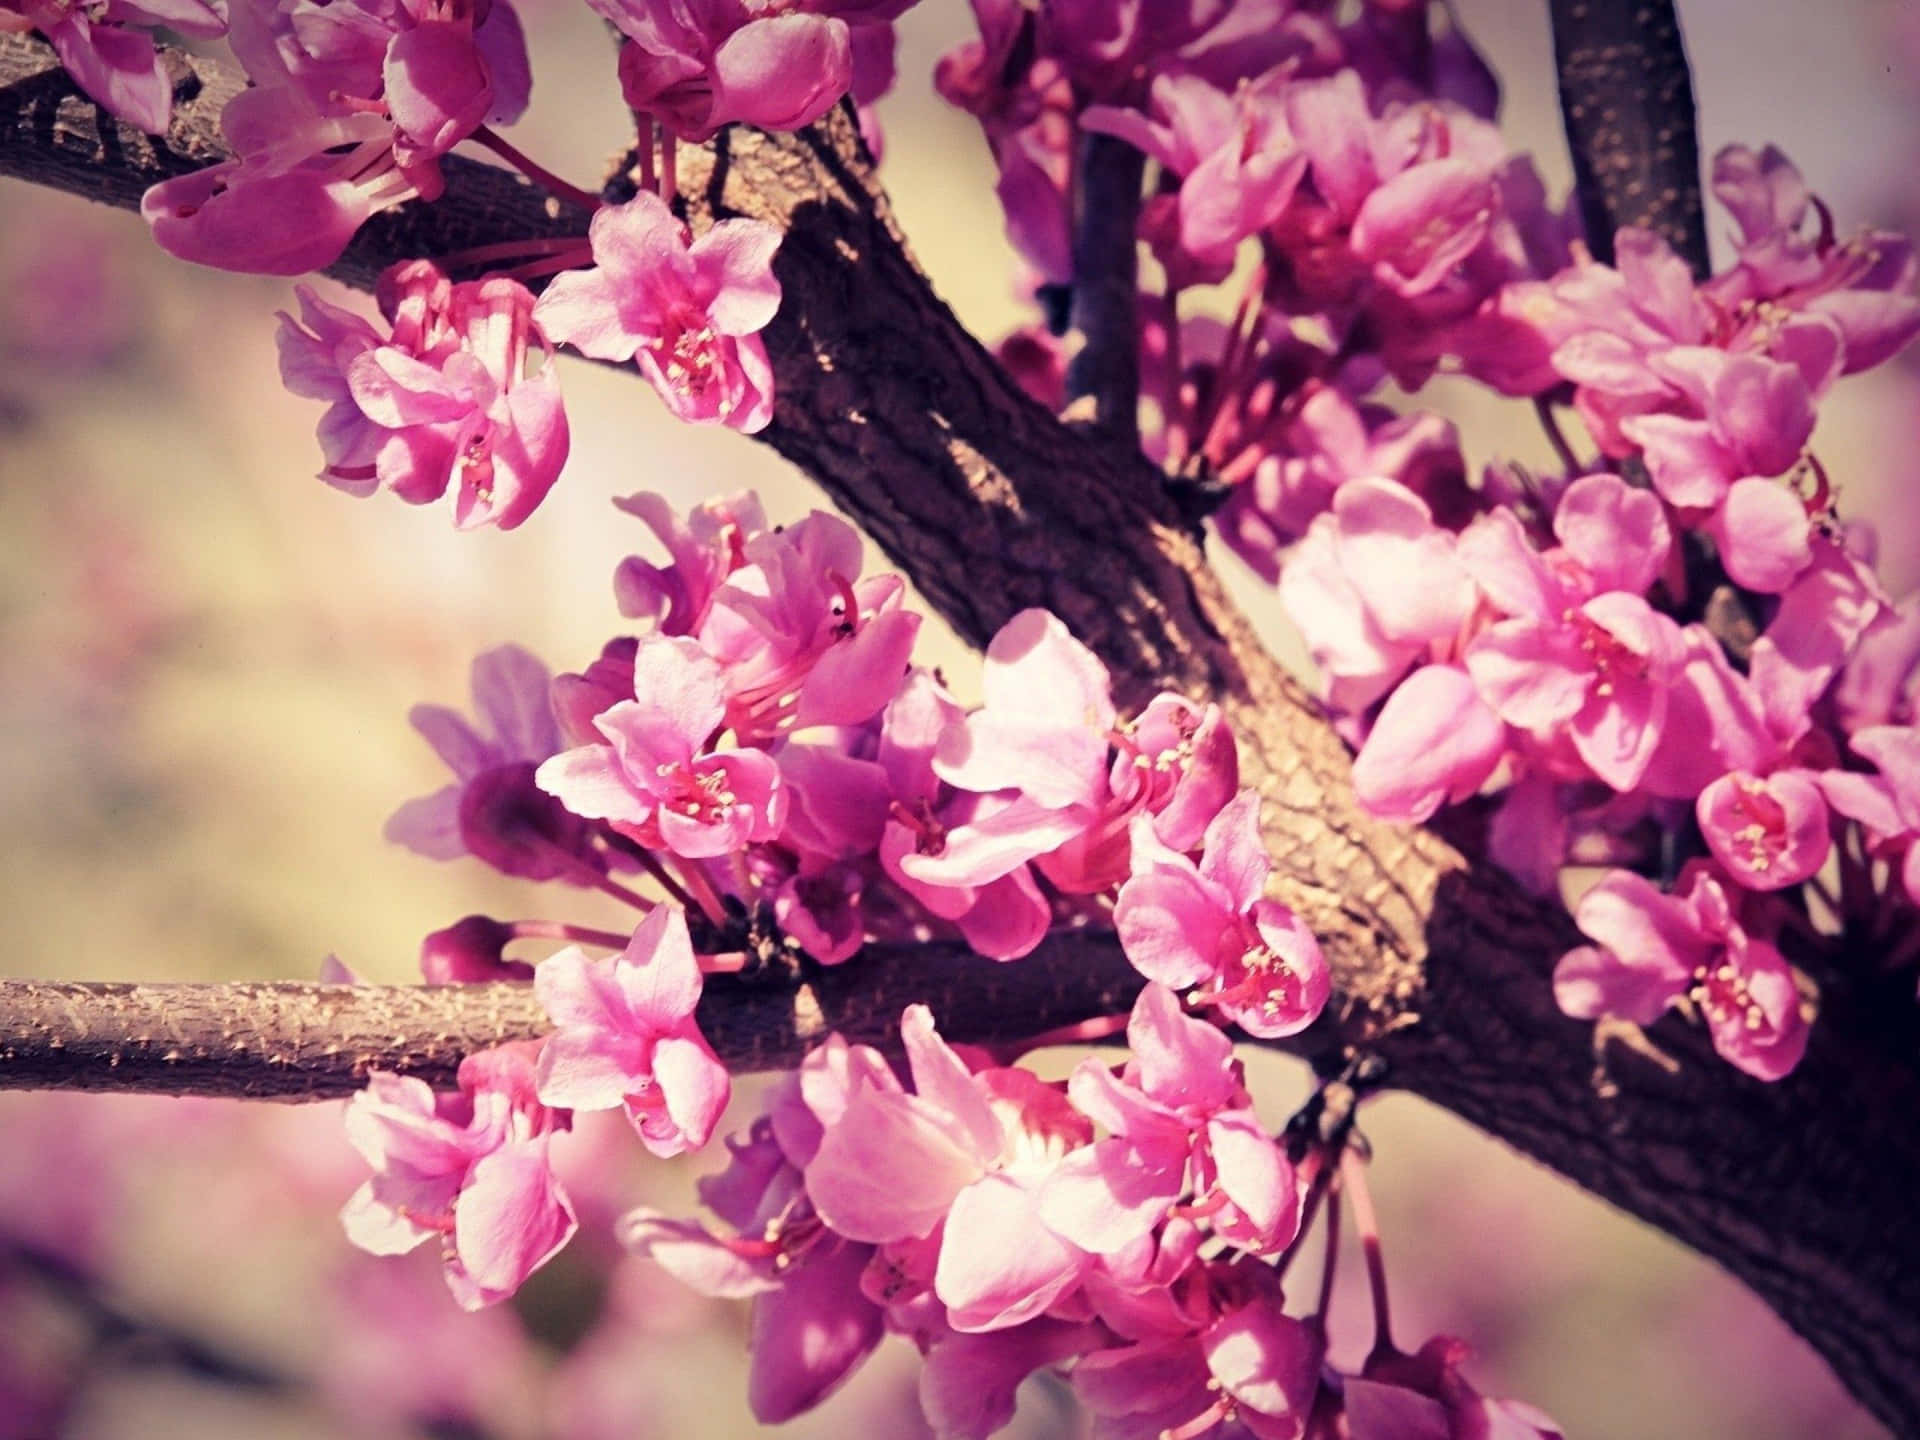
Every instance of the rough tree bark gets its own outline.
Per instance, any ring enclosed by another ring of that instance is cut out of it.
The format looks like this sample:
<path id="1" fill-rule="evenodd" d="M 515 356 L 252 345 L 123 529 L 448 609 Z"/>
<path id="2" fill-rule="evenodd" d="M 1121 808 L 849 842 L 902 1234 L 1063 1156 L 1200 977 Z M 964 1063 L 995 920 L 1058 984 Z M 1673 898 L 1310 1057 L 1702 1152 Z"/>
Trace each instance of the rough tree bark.
<path id="1" fill-rule="evenodd" d="M 683 155 L 682 184 L 696 226 L 735 212 L 772 220 L 788 234 L 776 264 L 787 298 L 767 338 L 777 371 L 777 420 L 762 436 L 819 482 L 966 638 L 980 644 L 1020 607 L 1053 608 L 1110 666 L 1123 708 L 1167 687 L 1220 702 L 1243 738 L 1245 775 L 1263 793 L 1278 894 L 1315 928 L 1335 971 L 1338 1001 L 1297 1047 L 1327 1065 L 1365 1049 L 1387 1061 L 1389 1081 L 1436 1100 L 1730 1268 L 1821 1350 L 1856 1394 L 1900 1433 L 1920 1433 L 1920 1238 L 1911 1222 L 1920 1092 L 1913 1011 L 1829 984 L 1808 1059 L 1788 1081 L 1770 1087 L 1732 1072 L 1677 1020 L 1656 1029 L 1675 1067 L 1617 1050 L 1600 1085 L 1589 1029 L 1556 1012 L 1547 975 L 1573 937 L 1565 913 L 1532 900 L 1431 833 L 1379 824 L 1355 806 L 1343 744 L 1230 603 L 1156 470 L 1103 426 L 1071 428 L 1026 397 L 936 297 L 909 255 L 847 114 L 791 137 L 736 130 Z M 539 1028 L 523 990 L 326 991 L 320 987 L 74 987 L 11 981 L 0 987 L 0 1086 L 65 1084 L 239 1093 L 333 1093 L 371 1064 L 405 1064 L 441 1080 L 460 1053 Z M 778 1064 L 829 1024 L 883 1040 L 902 1004 L 932 998 L 944 1027 L 977 1040 L 1011 1037 L 1124 1005 L 1132 990 L 1112 942 L 1077 936 L 981 978 L 991 993 L 939 955 L 865 955 L 836 973 L 715 985 L 701 1019 L 730 1063 Z M 103 117 L 71 88 L 37 40 L 0 35 L 0 171 L 129 206 L 148 182 L 218 158 L 219 67 L 191 61 L 173 135 L 155 144 Z M 363 286 L 383 263 L 535 234 L 581 233 L 582 219 L 485 166 L 453 166 L 446 200 L 384 215 L 333 272 Z M 1598 213 L 1607 223 L 1633 217 L 1650 192 L 1625 188 Z M 1659 115 L 1630 124 L 1609 118 L 1614 144 L 1634 145 Z"/>

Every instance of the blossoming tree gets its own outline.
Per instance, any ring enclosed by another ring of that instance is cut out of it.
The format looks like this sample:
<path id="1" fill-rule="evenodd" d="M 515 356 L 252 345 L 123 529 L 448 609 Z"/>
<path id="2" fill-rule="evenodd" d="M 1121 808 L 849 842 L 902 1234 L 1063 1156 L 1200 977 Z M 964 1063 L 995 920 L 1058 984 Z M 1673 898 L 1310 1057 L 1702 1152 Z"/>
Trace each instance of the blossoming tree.
<path id="1" fill-rule="evenodd" d="M 913 658 L 920 616 L 838 516 L 768 517 L 751 494 L 715 495 L 683 515 L 650 493 L 617 500 L 644 546 L 613 578 L 626 631 L 562 672 L 511 646 L 474 662 L 474 715 L 421 705 L 412 721 L 452 774 L 389 822 L 395 843 L 554 886 L 553 916 L 463 919 L 425 940 L 422 986 L 0 984 L 0 1085 L 311 1098 L 350 1095 L 348 1134 L 373 1171 L 341 1215 L 353 1242 L 382 1255 L 438 1244 L 454 1302 L 475 1309 L 505 1298 L 573 1236 L 577 1209 L 555 1171 L 576 1111 L 622 1111 L 655 1156 L 709 1145 L 740 1072 L 782 1074 L 702 1195 L 711 1217 L 632 1212 L 622 1238 L 696 1289 L 753 1302 L 752 1407 L 769 1421 L 811 1408 L 893 1331 L 925 1354 L 924 1412 L 939 1434 L 991 1434 L 1029 1373 L 1061 1372 L 1105 1436 L 1557 1436 L 1539 1411 L 1477 1393 L 1445 1336 L 1404 1350 L 1393 1331 L 1354 1108 L 1389 1084 L 1439 1101 L 1727 1266 L 1777 1309 L 1896 1430 L 1920 1429 L 1920 1244 L 1915 1243 L 1920 610 L 1875 579 L 1872 533 L 1807 444 L 1821 399 L 1920 332 L 1911 247 L 1894 234 L 1845 230 L 1779 150 L 1727 149 L 1707 172 L 1738 238 L 1733 264 L 1709 274 L 1688 72 L 1670 4 L 1552 3 L 1563 108 L 1580 184 L 1562 209 L 1494 124 L 1499 87 L 1446 7 L 1421 0 L 974 0 L 979 37 L 943 59 L 934 82 L 984 129 L 1035 319 L 989 351 L 960 328 L 915 267 L 875 168 L 899 0 L 596 0 L 638 140 L 598 190 L 564 182 L 504 138 L 533 78 L 509 1 L 263 0 L 90 8 L 0 0 L 0 171 L 142 211 L 158 244 L 186 261 L 272 275 L 325 271 L 373 293 L 379 318 L 303 288 L 278 327 L 282 378 L 317 411 L 321 479 L 351 495 L 450 504 L 455 526 L 518 526 L 565 471 L 559 350 L 637 370 L 678 419 L 753 435 L 804 469 L 983 657 L 978 708 Z M 1379 400 L 1445 371 L 1534 404 L 1563 464 L 1469 475 L 1450 425 Z M 1326 1298 L 1293 1267 L 1304 1234 L 1347 1215 L 1366 1243 L 1376 1342 L 1353 1374 L 1326 1365 Z M 1275 584 L 1317 667 L 1311 690 L 1262 650 L 1205 560 L 1209 533 Z M 1235 1043 L 1280 1046 L 1313 1062 L 1320 1091 L 1279 1134 L 1255 1117 Z M 1112 1041 L 1056 1084 L 1017 1063 L 1043 1045 Z M 569 885 L 630 906 L 632 927 L 606 931 L 565 918 Z M 149 37 L 151 27 L 229 39 L 234 66 Z M 536 965 L 506 952 L 525 940 L 568 942 Z"/>

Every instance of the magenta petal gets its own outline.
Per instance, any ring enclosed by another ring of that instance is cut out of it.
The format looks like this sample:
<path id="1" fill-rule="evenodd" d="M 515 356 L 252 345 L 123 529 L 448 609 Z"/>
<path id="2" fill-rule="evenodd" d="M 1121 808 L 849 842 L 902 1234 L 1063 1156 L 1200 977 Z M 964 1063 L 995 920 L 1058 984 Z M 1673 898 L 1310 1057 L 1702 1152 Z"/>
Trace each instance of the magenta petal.
<path id="1" fill-rule="evenodd" d="M 730 1098 L 730 1082 L 727 1070 L 697 1034 L 692 1036 L 670 1035 L 659 1040 L 653 1050 L 651 1070 L 665 1101 L 667 1114 L 679 1133 L 671 1153 L 676 1154 L 706 1145 Z M 658 1145 L 649 1145 L 656 1154 L 669 1154 Z"/>
<path id="2" fill-rule="evenodd" d="M 1684 982 L 1661 970 L 1627 964 L 1607 949 L 1585 945 L 1567 952 L 1554 968 L 1553 985 L 1555 998 L 1562 1012 L 1575 1019 L 1593 1020 L 1612 1014 L 1642 1024 L 1652 1023 L 1684 988 Z"/>
<path id="3" fill-rule="evenodd" d="M 1734 483 L 1708 526 L 1729 577 L 1741 586 L 1766 594 L 1783 593 L 1812 561 L 1812 526 L 1804 502 L 1783 484 L 1753 476 Z"/>
<path id="4" fill-rule="evenodd" d="M 1039 1219 L 1039 1188 L 1023 1184 L 1002 1172 L 965 1186 L 953 1200 L 943 1233 L 934 1285 L 936 1295 L 947 1305 L 949 1322 L 959 1331 L 974 1332 L 1006 1328 L 1037 1316 L 1075 1285 L 1089 1263 L 1086 1254 L 1052 1234 Z"/>
<path id="5" fill-rule="evenodd" d="M 1215 972 L 1215 952 L 1220 936 L 1233 917 L 1220 895 L 1199 876 L 1169 869 L 1131 877 L 1121 888 L 1114 912 L 1114 925 L 1130 964 L 1150 979 L 1178 990 L 1210 977 Z"/>
<path id="6" fill-rule="evenodd" d="M 1080 1248 L 1096 1254 L 1114 1254 L 1149 1233 L 1179 1197 L 1186 1171 L 1186 1149 L 1141 1151 L 1123 1139 L 1108 1138 L 1068 1155 L 1048 1176 L 1041 1190 L 1039 1216 L 1048 1229 Z"/>
<path id="7" fill-rule="evenodd" d="M 619 362 L 632 359 L 642 338 L 625 323 L 619 309 L 619 292 L 608 269 L 598 268 L 565 271 L 555 277 L 536 302 L 532 320 L 554 344 L 568 344 L 589 358 Z"/>
<path id="8" fill-rule="evenodd" d="M 320 173 L 303 170 L 263 176 L 233 162 L 153 185 L 142 198 L 141 211 L 160 247 L 176 257 L 221 269 L 272 275 L 296 275 L 322 269 L 336 261 L 371 210 L 365 194 L 347 182 L 330 182 Z"/>
<path id="9" fill-rule="evenodd" d="M 959 1055 L 937 1033 L 931 1011 L 923 1004 L 908 1005 L 902 1016 L 901 1034 L 916 1094 L 923 1102 L 941 1109 L 952 1122 L 947 1131 L 984 1163 L 991 1163 L 1000 1153 L 1004 1140 L 1001 1126 L 988 1099 Z"/>
<path id="10" fill-rule="evenodd" d="M 1416 670 L 1390 694 L 1354 763 L 1353 781 L 1357 798 L 1372 814 L 1402 823 L 1424 823 L 1445 803 L 1462 801 L 1478 791 L 1505 755 L 1507 730 L 1503 721 L 1481 699 L 1472 677 L 1454 666 L 1429 665 Z"/>
<path id="11" fill-rule="evenodd" d="M 1301 1433 L 1318 1387 L 1320 1348 L 1309 1325 L 1285 1315 L 1276 1303 L 1257 1301 L 1231 1313 L 1213 1325 L 1202 1338 L 1208 1368 L 1221 1387 L 1251 1414 L 1248 1418 L 1258 1434 L 1265 1434 L 1257 1425 L 1258 1418 L 1290 1422 L 1290 1428 L 1273 1434 Z"/>
<path id="12" fill-rule="evenodd" d="M 1625 962 L 1664 973 L 1674 985 L 1684 984 L 1704 953 L 1707 945 L 1691 918 L 1691 912 L 1684 902 L 1665 894 L 1644 877 L 1625 871 L 1612 871 L 1585 893 L 1575 909 L 1575 920 L 1582 932 L 1612 951 Z"/>
<path id="13" fill-rule="evenodd" d="M 773 225 L 751 220 L 723 219 L 693 243 L 691 253 L 701 270 L 710 273 L 717 288 L 709 313 L 717 332 L 742 337 L 762 330 L 776 315 L 781 301 L 781 286 L 772 273 L 772 260 L 782 240 L 782 232 Z"/>
<path id="14" fill-rule="evenodd" d="M 532 1141 L 504 1147 L 476 1163 L 455 1207 L 455 1246 L 462 1268 L 482 1292 L 482 1304 L 511 1294 L 530 1274 L 567 1243 L 578 1226 L 573 1208 L 554 1175 L 548 1161 L 548 1140 L 544 1136 Z"/>
<path id="15" fill-rule="evenodd" d="M 942 1221 L 958 1192 L 980 1175 L 979 1162 L 948 1134 L 933 1111 L 910 1096 L 862 1085 L 854 1091 L 838 1121 L 830 1125 L 805 1173 L 808 1194 L 824 1222 L 847 1238 L 879 1244 L 925 1237 Z"/>
<path id="16" fill-rule="evenodd" d="M 151 134 L 164 134 L 170 124 L 172 109 L 172 87 L 149 35 L 139 30 L 109 24 L 89 25 L 70 14 L 43 31 L 78 86 L 115 116 Z"/>
<path id="17" fill-rule="evenodd" d="M 1714 438 L 1708 422 L 1665 413 L 1629 418 L 1621 423 L 1622 434 L 1643 448 L 1645 463 L 1661 496 L 1677 506 L 1706 507 L 1718 504 L 1739 467 L 1736 458 Z"/>
<path id="18" fill-rule="evenodd" d="M 608 746 L 592 745 L 565 751 L 539 765 L 534 782 L 545 792 L 554 796 L 572 813 L 586 819 L 604 819 L 633 824 L 643 823 L 654 811 L 653 798 L 637 791 L 627 780 Z"/>
<path id="19" fill-rule="evenodd" d="M 1584 477 L 1568 487 L 1554 513 L 1554 534 L 1593 579 L 1595 590 L 1619 590 L 1642 595 L 1662 573 L 1671 546 L 1671 531 L 1659 499 L 1643 489 L 1633 489 L 1611 472 Z"/>
<path id="20" fill-rule="evenodd" d="M 441 156 L 482 124 L 492 104 L 490 78 L 475 43 L 470 25 L 449 21 L 424 20 L 397 34 L 388 47 L 384 72 L 384 97 L 398 131 L 425 156 Z"/>
<path id="21" fill-rule="evenodd" d="M 859 1279 L 872 1253 L 866 1247 L 828 1240 L 814 1247 L 801 1263 L 788 1272 L 784 1284 L 754 1301 L 748 1341 L 750 1360 L 747 1394 L 750 1410 L 761 1424 L 778 1425 L 816 1406 L 844 1382 L 880 1341 L 884 1332 L 883 1312 L 860 1292 Z"/>
<path id="22" fill-rule="evenodd" d="M 1466 650 L 1466 667 L 1483 698 L 1502 719 L 1528 730 L 1547 731 L 1571 721 L 1586 703 L 1592 680 L 1576 643 L 1563 627 L 1528 619 L 1502 620 L 1481 633 Z"/>
<path id="23" fill-rule="evenodd" d="M 728 37 L 714 53 L 712 63 L 713 103 L 711 125 L 740 121 L 772 130 L 796 130 L 820 118 L 850 86 L 852 77 L 851 36 L 846 21 L 821 15 L 790 14 L 752 20 Z"/>
<path id="24" fill-rule="evenodd" d="M 1206 1137 L 1218 1187 L 1244 1216 L 1250 1232 L 1243 1243 L 1264 1252 L 1276 1251 L 1290 1242 L 1298 1228 L 1298 1201 L 1293 1172 L 1272 1137 L 1265 1132 L 1250 1110 L 1226 1112 L 1207 1122 Z"/>

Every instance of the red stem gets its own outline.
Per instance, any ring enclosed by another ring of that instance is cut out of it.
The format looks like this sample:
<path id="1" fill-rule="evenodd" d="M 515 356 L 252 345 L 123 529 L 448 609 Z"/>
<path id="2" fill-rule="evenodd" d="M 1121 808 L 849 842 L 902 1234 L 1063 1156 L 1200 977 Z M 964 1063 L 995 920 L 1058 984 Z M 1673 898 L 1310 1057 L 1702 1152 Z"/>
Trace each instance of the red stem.
<path id="1" fill-rule="evenodd" d="M 483 125 L 468 138 L 494 153 L 551 193 L 590 211 L 600 209 L 600 198 L 561 179 L 533 160 L 489 127 Z"/>

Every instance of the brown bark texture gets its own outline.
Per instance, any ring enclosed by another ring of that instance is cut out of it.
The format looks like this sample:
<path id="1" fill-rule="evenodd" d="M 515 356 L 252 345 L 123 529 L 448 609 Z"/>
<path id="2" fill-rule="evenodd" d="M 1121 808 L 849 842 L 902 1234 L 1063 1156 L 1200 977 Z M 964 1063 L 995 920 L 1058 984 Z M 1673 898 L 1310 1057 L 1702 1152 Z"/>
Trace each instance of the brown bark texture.
<path id="1" fill-rule="evenodd" d="M 1295 907 L 1320 937 L 1336 977 L 1336 999 L 1321 1023 L 1289 1045 L 1329 1069 L 1364 1051 L 1386 1062 L 1387 1081 L 1433 1099 L 1714 1259 L 1745 1280 L 1828 1357 L 1846 1384 L 1899 1433 L 1920 1434 L 1920 1227 L 1914 1226 L 1920 1045 L 1910 996 L 1896 1006 L 1830 978 L 1808 1058 L 1789 1080 L 1768 1086 L 1733 1072 L 1679 1019 L 1654 1028 L 1673 1065 L 1616 1046 L 1600 1075 L 1590 1027 L 1559 1015 L 1548 984 L 1554 960 L 1577 939 L 1561 909 L 1535 901 L 1431 831 L 1382 825 L 1355 805 L 1344 744 L 1231 603 L 1157 471 L 1106 421 L 1128 378 L 1089 379 L 1095 423 L 1067 425 L 1024 395 L 935 295 L 907 249 L 847 112 L 794 136 L 734 129 L 682 154 L 681 187 L 696 228 L 728 214 L 766 218 L 787 232 L 775 266 L 786 298 L 766 337 L 777 373 L 776 421 L 760 436 L 812 476 L 965 636 L 979 645 L 1020 608 L 1048 606 L 1106 661 L 1123 709 L 1166 687 L 1222 704 L 1242 741 L 1244 779 L 1262 792 L 1276 897 Z M 0 982 L 0 1083 L 281 1096 L 339 1094 L 370 1067 L 405 1068 L 444 1082 L 462 1053 L 540 1028 L 523 987 L 346 990 L 313 986 L 85 986 Z M 700 1019 L 723 1058 L 745 1068 L 784 1064 L 829 1027 L 885 1043 L 905 1003 L 927 1001 L 948 1035 L 1004 1041 L 1126 1007 L 1136 986 L 1109 937 L 1065 936 L 1024 961 L 1000 967 L 935 947 L 860 956 L 840 969 L 710 982 Z M 233 83 L 205 60 L 186 60 L 174 132 L 155 142 L 111 121 L 78 95 L 37 39 L 0 34 L 0 171 L 128 207 L 149 182 L 222 157 L 217 106 Z M 527 235 L 582 232 L 583 222 L 498 170 L 450 162 L 446 199 L 380 216 L 333 272 L 364 287 L 383 264 Z M 1611 223 L 1659 218 L 1640 189 L 1606 200 Z M 1638 144 L 1632 125 L 1614 124 L 1617 145 Z"/>

